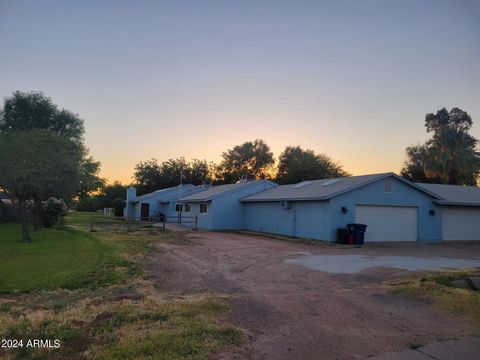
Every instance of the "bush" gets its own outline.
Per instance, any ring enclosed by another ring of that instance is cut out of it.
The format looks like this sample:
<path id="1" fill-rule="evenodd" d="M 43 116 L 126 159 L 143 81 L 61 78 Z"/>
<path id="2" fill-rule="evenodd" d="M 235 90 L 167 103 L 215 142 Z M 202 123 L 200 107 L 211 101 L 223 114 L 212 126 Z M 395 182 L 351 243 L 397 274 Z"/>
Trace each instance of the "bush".
<path id="1" fill-rule="evenodd" d="M 124 205 L 124 199 L 120 198 L 116 198 L 113 202 L 114 210 L 114 215 L 117 217 L 123 217 Z"/>
<path id="2" fill-rule="evenodd" d="M 58 221 L 60 217 L 66 214 L 67 208 L 65 202 L 61 199 L 50 197 L 48 200 L 41 202 L 41 219 L 44 227 L 50 227 L 54 225 Z"/>
<path id="3" fill-rule="evenodd" d="M 93 212 L 98 210 L 99 209 L 99 205 L 98 201 L 95 197 L 91 196 L 88 196 L 84 197 L 80 197 L 76 205 L 76 210 L 82 212 L 82 211 L 87 212 Z"/>

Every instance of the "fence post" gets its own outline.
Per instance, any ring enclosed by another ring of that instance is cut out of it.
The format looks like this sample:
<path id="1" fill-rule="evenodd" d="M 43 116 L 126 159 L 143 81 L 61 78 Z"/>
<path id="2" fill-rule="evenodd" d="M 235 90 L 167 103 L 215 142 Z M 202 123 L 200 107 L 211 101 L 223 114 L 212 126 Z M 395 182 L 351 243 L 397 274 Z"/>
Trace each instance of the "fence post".
<path id="1" fill-rule="evenodd" d="M 195 215 L 195 226 L 194 230 L 197 231 L 198 231 L 198 215 Z"/>
<path id="2" fill-rule="evenodd" d="M 179 212 L 179 222 L 181 225 L 182 221 L 182 214 L 183 213 Z"/>
<path id="3" fill-rule="evenodd" d="M 127 232 L 131 232 L 131 224 L 129 220 L 127 220 Z"/>

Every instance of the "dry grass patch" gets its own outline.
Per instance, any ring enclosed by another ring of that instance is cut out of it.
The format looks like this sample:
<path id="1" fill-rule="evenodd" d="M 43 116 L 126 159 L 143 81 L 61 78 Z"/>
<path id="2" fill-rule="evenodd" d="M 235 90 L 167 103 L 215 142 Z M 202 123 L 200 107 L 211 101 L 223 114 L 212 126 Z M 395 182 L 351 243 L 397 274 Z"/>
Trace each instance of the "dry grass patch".
<path id="1" fill-rule="evenodd" d="M 480 292 L 469 289 L 456 288 L 451 285 L 453 281 L 461 279 L 467 279 L 480 276 L 480 269 L 465 271 L 458 271 L 438 272 L 426 275 L 403 278 L 399 280 L 389 282 L 385 285 L 391 293 L 413 296 L 430 301 L 433 306 L 444 311 L 460 316 L 480 328 Z"/>
<path id="2" fill-rule="evenodd" d="M 114 262 L 108 263 L 83 278 L 78 287 L 73 289 L 63 288 L 33 291 L 29 293 L 7 294 L 0 297 L 0 339 L 12 339 L 23 340 L 25 344 L 28 339 L 60 339 L 61 347 L 57 349 L 34 349 L 30 348 L 0 349 L 0 358 L 16 360 L 105 359 L 208 359 L 211 353 L 222 347 L 239 344 L 245 337 L 244 332 L 220 321 L 230 309 L 227 299 L 213 294 L 200 293 L 182 297 L 156 291 L 145 270 L 145 257 L 153 250 L 152 243 L 164 241 L 187 245 L 189 241 L 185 234 L 159 231 L 151 228 L 136 232 L 112 231 L 108 226 L 104 230 L 92 233 L 94 237 L 111 248 L 116 256 Z M 65 226 L 74 227 L 79 231 L 87 232 L 89 220 L 84 214 L 78 216 L 72 215 L 67 218 Z"/>

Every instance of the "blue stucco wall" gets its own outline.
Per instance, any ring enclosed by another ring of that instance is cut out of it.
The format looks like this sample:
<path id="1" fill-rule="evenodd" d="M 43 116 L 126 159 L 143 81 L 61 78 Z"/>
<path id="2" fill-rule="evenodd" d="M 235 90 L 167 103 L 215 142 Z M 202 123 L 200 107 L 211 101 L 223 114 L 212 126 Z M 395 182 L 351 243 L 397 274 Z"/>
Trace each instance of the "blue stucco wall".
<path id="1" fill-rule="evenodd" d="M 227 194 L 212 201 L 212 210 L 210 214 L 213 220 L 212 225 L 214 230 L 239 230 L 243 229 L 243 206 L 239 199 L 274 187 L 275 185 L 265 182 L 259 182 L 254 185 L 243 188 L 231 193 Z"/>
<path id="2" fill-rule="evenodd" d="M 403 206 L 413 206 L 417 207 L 418 241 L 434 241 L 441 240 L 442 236 L 441 208 L 435 205 L 432 201 L 432 197 L 390 176 L 389 181 L 392 181 L 392 193 L 384 193 L 384 179 L 331 199 L 330 211 L 331 223 L 331 228 L 329 236 L 329 240 L 335 240 L 337 228 L 341 227 L 345 227 L 346 224 L 355 222 L 355 205 L 380 205 Z M 349 210 L 346 215 L 341 213 L 341 209 L 344 205 Z M 434 209 L 436 213 L 434 217 L 428 214 L 430 209 Z"/>
<path id="3" fill-rule="evenodd" d="M 337 229 L 355 221 L 355 205 L 417 206 L 418 241 L 437 241 L 442 239 L 441 208 L 433 203 L 430 196 L 392 177 L 387 179 L 392 182 L 392 193 L 384 193 L 384 179 L 332 198 L 328 201 L 313 201 L 291 202 L 291 209 L 281 208 L 279 201 L 273 202 L 254 202 L 244 203 L 243 214 L 243 227 L 248 230 L 319 240 L 336 241 Z M 341 209 L 344 205 L 348 210 L 347 214 L 342 214 Z M 436 213 L 435 217 L 429 214 L 429 209 L 434 209 Z"/>
<path id="4" fill-rule="evenodd" d="M 295 237 L 323 240 L 327 239 L 329 232 L 329 220 L 328 201 L 296 202 L 291 202 L 290 209 L 281 208 L 279 201 L 272 202 L 244 203 L 243 214 L 243 226 L 246 230 L 277 234 Z"/>
<path id="5" fill-rule="evenodd" d="M 215 230 L 239 230 L 243 229 L 243 205 L 240 201 L 241 198 L 269 189 L 275 186 L 273 183 L 265 182 L 257 182 L 241 188 L 213 199 L 208 204 L 208 213 L 200 213 L 200 203 L 191 203 L 191 216 L 198 216 L 198 226 L 200 229 Z"/>
<path id="6" fill-rule="evenodd" d="M 141 200 L 137 203 L 128 205 L 131 207 L 130 217 L 138 221 L 141 215 L 141 204 L 149 203 L 149 217 L 157 217 L 161 213 L 170 217 L 174 217 L 178 215 L 175 206 L 179 199 L 185 196 L 200 192 L 206 189 L 198 187 L 188 184 L 181 187 L 175 187 L 170 189 L 164 193 L 154 194 L 146 199 Z M 167 203 L 163 203 L 165 199 L 169 199 Z"/>

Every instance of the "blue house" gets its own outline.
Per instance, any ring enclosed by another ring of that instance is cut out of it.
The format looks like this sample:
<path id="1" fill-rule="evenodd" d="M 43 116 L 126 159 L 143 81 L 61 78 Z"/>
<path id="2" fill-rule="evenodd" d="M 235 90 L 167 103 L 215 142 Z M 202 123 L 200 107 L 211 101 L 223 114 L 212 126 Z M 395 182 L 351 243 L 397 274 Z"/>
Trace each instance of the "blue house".
<path id="1" fill-rule="evenodd" d="M 245 180 L 232 184 L 213 186 L 204 191 L 186 196 L 177 201 L 183 204 L 184 216 L 197 217 L 197 228 L 211 230 L 238 230 L 243 229 L 243 206 L 239 199 L 276 187 L 278 185 L 268 180 L 254 181 L 248 180 Z"/>
<path id="2" fill-rule="evenodd" d="M 133 186 L 127 189 L 127 196 L 124 214 L 124 218 L 132 220 L 143 220 L 145 221 L 160 217 L 160 215 L 171 217 L 179 215 L 182 210 L 182 205 L 176 203 L 179 199 L 187 195 L 198 193 L 207 190 L 203 187 L 190 184 L 185 184 L 174 187 L 158 190 L 154 192 L 140 196 L 136 196 L 136 190 Z"/>
<path id="3" fill-rule="evenodd" d="M 437 205 L 441 207 L 442 229 L 442 240 L 480 240 L 480 188 L 472 186 L 444 185 L 442 184 L 425 184 L 419 183 L 417 185 L 441 197 L 432 201 Z"/>
<path id="4" fill-rule="evenodd" d="M 410 182 L 392 173 L 346 177 L 333 179 L 306 181 L 296 184 L 280 186 L 242 198 L 243 208 L 243 229 L 296 237 L 332 241 L 336 240 L 338 228 L 345 228 L 348 223 L 362 223 L 368 225 L 365 237 L 365 242 L 386 241 L 433 241 L 442 239 L 442 208 L 439 202 L 444 199 L 429 189 Z"/>

